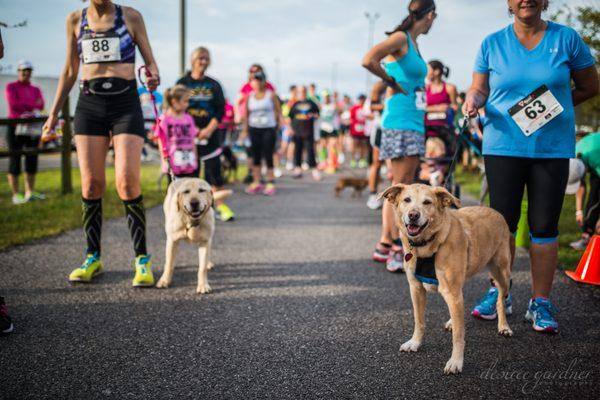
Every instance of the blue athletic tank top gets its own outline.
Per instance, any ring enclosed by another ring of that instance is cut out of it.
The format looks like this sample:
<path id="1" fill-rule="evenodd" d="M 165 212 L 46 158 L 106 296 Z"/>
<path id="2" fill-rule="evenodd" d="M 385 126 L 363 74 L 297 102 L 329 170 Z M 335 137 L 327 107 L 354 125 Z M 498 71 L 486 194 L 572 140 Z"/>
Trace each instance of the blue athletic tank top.
<path id="1" fill-rule="evenodd" d="M 83 63 L 89 63 L 113 62 L 122 63 L 135 63 L 136 46 L 127 28 L 124 18 L 121 6 L 115 4 L 116 9 L 114 26 L 106 32 L 94 32 L 89 26 L 87 16 L 87 7 L 82 10 L 80 29 L 77 41 L 78 54 Z M 91 61 L 84 59 L 82 41 L 87 40 L 92 42 L 90 46 L 91 51 L 105 51 L 105 60 L 102 60 L 102 53 Z M 119 51 L 120 57 L 117 61 L 107 53 L 110 49 L 107 39 L 118 38 L 119 42 Z"/>
<path id="2" fill-rule="evenodd" d="M 386 99 L 384 110 L 382 117 L 382 127 L 385 129 L 393 129 L 414 131 L 425 134 L 424 120 L 426 103 L 424 86 L 427 73 L 427 65 L 416 49 L 411 37 L 407 32 L 407 37 L 408 49 L 407 53 L 401 58 L 384 64 L 384 68 L 387 74 L 394 78 L 408 93 L 408 95 L 398 93 Z"/>

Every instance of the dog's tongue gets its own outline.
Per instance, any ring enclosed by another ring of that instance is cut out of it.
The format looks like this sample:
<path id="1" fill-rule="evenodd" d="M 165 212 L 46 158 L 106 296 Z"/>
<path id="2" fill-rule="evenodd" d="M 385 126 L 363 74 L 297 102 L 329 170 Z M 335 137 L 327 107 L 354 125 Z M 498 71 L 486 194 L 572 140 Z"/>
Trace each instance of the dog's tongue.
<path id="1" fill-rule="evenodd" d="M 410 223 L 407 227 L 407 230 L 409 234 L 413 235 L 419 233 L 420 227 L 419 225 L 411 224 Z"/>

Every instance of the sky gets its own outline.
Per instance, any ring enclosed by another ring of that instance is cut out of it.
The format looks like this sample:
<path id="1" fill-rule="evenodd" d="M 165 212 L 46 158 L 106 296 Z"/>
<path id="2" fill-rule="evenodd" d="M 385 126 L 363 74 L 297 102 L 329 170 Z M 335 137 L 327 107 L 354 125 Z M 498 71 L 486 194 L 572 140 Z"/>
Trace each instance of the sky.
<path id="1" fill-rule="evenodd" d="M 332 88 L 354 96 L 366 91 L 366 73 L 360 64 L 368 46 L 368 22 L 364 12 L 381 15 L 375 22 L 375 43 L 385 38 L 385 31 L 393 29 L 407 14 L 407 0 L 187 0 L 187 54 L 200 45 L 208 47 L 212 54 L 212 64 L 207 74 L 220 81 L 229 97 L 233 98 L 246 79 L 249 66 L 256 61 L 263 64 L 269 79 L 284 93 L 290 84 L 316 83 L 319 89 Z M 451 68 L 449 80 L 463 90 L 469 85 L 472 67 L 479 46 L 484 37 L 510 23 L 505 0 L 437 0 L 437 18 L 429 34 L 419 38 L 420 51 L 426 60 L 439 59 Z M 6 56 L 0 63 L 3 73 L 14 72 L 19 59 L 29 59 L 34 65 L 34 74 L 41 76 L 58 76 L 64 63 L 66 42 L 65 35 L 65 21 L 67 13 L 87 5 L 80 0 L 0 0 L 0 21 L 13 25 L 27 19 L 27 27 L 2 30 Z M 119 3 L 136 8 L 144 17 L 152 48 L 161 73 L 162 91 L 175 82 L 179 75 L 179 0 L 123 0 Z M 569 5 L 593 4 L 600 5 L 598 0 L 568 0 Z M 551 7 L 555 8 L 566 1 L 552 0 Z M 138 52 L 137 64 L 143 63 Z"/>

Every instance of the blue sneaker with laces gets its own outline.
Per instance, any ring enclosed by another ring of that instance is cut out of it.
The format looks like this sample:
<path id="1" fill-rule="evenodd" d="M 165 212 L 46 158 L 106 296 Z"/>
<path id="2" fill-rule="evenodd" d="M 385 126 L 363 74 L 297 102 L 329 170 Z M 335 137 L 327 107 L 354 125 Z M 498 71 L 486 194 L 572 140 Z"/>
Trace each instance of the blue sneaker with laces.
<path id="1" fill-rule="evenodd" d="M 475 306 L 471 313 L 471 315 L 477 318 L 487 320 L 495 320 L 497 317 L 497 311 L 496 307 L 498 296 L 498 289 L 495 287 L 491 287 L 488 291 L 484 298 L 481 300 L 479 304 Z M 504 300 L 506 315 L 512 315 L 512 297 L 509 292 L 509 294 Z"/>
<path id="2" fill-rule="evenodd" d="M 548 298 L 538 297 L 530 300 L 528 309 L 525 316 L 525 320 L 532 322 L 533 329 L 539 332 L 556 333 L 558 332 L 558 325 L 553 315 L 559 311 Z"/>

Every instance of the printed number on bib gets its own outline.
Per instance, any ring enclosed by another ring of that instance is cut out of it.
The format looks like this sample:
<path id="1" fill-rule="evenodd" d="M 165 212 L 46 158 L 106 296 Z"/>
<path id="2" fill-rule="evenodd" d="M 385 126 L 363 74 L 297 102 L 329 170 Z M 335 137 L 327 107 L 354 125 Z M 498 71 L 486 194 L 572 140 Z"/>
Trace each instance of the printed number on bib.
<path id="1" fill-rule="evenodd" d="M 192 165 L 196 165 L 196 157 L 194 151 L 184 150 L 178 150 L 174 152 L 173 163 L 176 167 L 184 167 Z"/>
<path id="2" fill-rule="evenodd" d="M 427 114 L 429 120 L 432 121 L 446 120 L 447 118 L 447 116 L 445 112 L 431 112 Z"/>
<path id="3" fill-rule="evenodd" d="M 426 92 L 421 88 L 419 88 L 415 90 L 415 104 L 417 109 L 420 110 L 426 110 L 427 103 L 426 102 Z"/>
<path id="4" fill-rule="evenodd" d="M 509 114 L 525 135 L 529 136 L 562 113 L 564 109 L 546 85 L 543 85 L 509 109 Z"/>
<path id="5" fill-rule="evenodd" d="M 89 35 L 85 35 L 82 41 L 82 51 L 84 64 L 92 63 L 113 62 L 120 61 L 121 57 L 120 50 L 120 38 L 115 34 L 97 34 L 93 36 Z"/>

